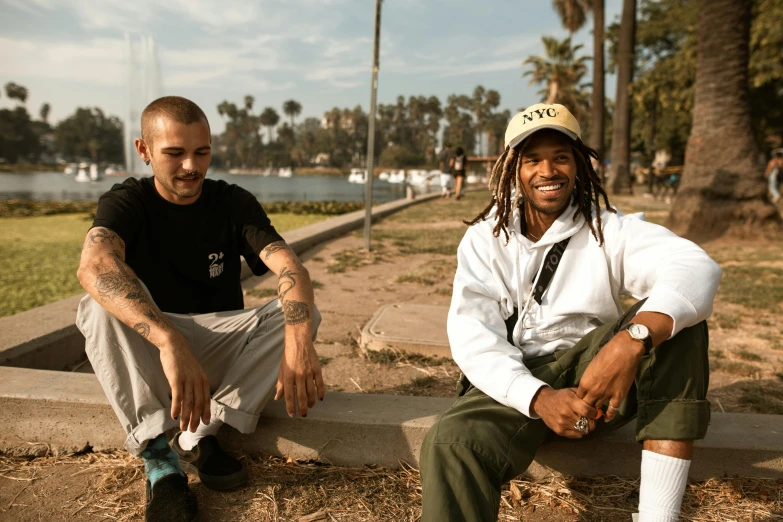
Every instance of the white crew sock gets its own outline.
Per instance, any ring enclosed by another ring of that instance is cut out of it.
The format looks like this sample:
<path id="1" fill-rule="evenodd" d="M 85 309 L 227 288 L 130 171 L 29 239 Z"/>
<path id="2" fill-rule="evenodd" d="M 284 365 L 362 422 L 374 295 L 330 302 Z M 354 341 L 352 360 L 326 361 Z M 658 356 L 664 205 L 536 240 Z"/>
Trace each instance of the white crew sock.
<path id="1" fill-rule="evenodd" d="M 209 425 L 206 425 L 201 421 L 195 432 L 185 431 L 180 434 L 178 441 L 179 445 L 183 450 L 188 451 L 190 450 L 203 438 L 210 435 L 216 435 L 218 431 L 223 424 L 223 421 L 217 418 L 211 417 Z"/>
<path id="2" fill-rule="evenodd" d="M 640 493 L 639 500 L 639 522 L 678 522 L 681 504 L 687 482 L 688 472 L 691 461 L 668 456 L 648 451 L 643 449 L 642 456 Z"/>

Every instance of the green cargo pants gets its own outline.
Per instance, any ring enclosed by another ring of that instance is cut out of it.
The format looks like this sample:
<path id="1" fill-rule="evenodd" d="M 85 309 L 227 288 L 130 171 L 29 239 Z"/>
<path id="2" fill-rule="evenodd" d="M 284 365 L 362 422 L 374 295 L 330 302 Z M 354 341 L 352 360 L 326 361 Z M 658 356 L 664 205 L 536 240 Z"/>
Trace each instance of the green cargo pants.
<path id="1" fill-rule="evenodd" d="M 501 485 L 524 472 L 533 460 L 539 447 L 556 436 L 540 419 L 532 420 L 515 409 L 500 404 L 462 378 L 458 399 L 439 419 L 427 434 L 421 448 L 420 463 L 423 492 L 422 522 L 445 521 L 497 521 Z M 708 332 L 706 322 L 701 322 L 654 348 L 640 362 L 634 383 L 612 422 L 598 422 L 595 431 L 586 437 L 600 436 L 601 432 L 618 428 L 636 417 L 636 439 L 640 442 L 646 440 L 694 440 L 704 438 L 710 419 L 710 406 L 706 398 L 709 379 L 708 352 Z M 638 311 L 641 301 L 615 323 L 597 327 L 572 348 L 530 360 L 526 364 L 534 376 L 556 389 L 578 386 L 581 377 L 594 356 Z"/>

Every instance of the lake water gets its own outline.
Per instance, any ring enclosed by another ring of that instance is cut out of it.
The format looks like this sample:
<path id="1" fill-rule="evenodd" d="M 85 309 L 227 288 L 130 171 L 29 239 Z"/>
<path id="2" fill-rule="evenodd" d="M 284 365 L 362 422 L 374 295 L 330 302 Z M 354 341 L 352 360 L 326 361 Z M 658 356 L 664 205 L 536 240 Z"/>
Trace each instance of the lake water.
<path id="1" fill-rule="evenodd" d="M 209 172 L 208 177 L 239 185 L 255 195 L 261 202 L 284 201 L 364 201 L 365 185 L 350 183 L 344 178 L 321 176 L 294 176 L 290 178 L 268 177 L 252 175 L 237 175 Z M 124 182 L 126 177 L 108 176 L 99 181 L 83 183 L 74 181 L 74 177 L 55 172 L 35 172 L 20 174 L 0 173 L 0 200 L 19 199 L 32 200 L 81 201 L 95 201 L 115 184 Z M 391 184 L 385 181 L 373 180 L 373 200 L 383 202 L 405 197 L 405 187 L 401 184 Z"/>

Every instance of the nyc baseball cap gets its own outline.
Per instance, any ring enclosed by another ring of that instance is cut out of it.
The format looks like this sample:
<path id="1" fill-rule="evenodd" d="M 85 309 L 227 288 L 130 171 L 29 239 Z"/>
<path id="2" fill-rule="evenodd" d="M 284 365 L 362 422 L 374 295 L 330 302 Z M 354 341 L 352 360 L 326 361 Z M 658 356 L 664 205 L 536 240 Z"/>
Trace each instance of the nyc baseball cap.
<path id="1" fill-rule="evenodd" d="M 560 104 L 535 104 L 514 116 L 509 123 L 505 135 L 505 146 L 513 148 L 526 138 L 536 132 L 543 129 L 553 129 L 568 135 L 572 140 L 581 139 L 581 129 L 577 120 L 566 107 Z"/>

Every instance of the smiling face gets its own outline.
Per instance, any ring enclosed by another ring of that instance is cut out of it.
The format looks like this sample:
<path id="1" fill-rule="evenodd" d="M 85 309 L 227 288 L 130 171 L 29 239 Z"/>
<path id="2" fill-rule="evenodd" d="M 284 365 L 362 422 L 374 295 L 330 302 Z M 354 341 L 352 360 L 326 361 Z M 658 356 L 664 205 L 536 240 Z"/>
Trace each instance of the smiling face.
<path id="1" fill-rule="evenodd" d="M 157 191 L 165 199 L 173 203 L 186 205 L 194 203 L 200 196 L 203 184 L 211 159 L 211 136 L 207 123 L 201 120 L 187 125 L 162 115 L 156 117 L 149 127 L 150 133 L 146 140 L 136 140 L 137 150 L 144 160 L 151 161 Z"/>
<path id="2" fill-rule="evenodd" d="M 520 182 L 529 210 L 550 218 L 559 216 L 570 203 L 576 177 L 577 167 L 572 146 L 572 140 L 562 133 L 554 130 L 542 130 L 532 135 L 524 148 L 521 159 L 521 166 L 519 170 Z"/>

